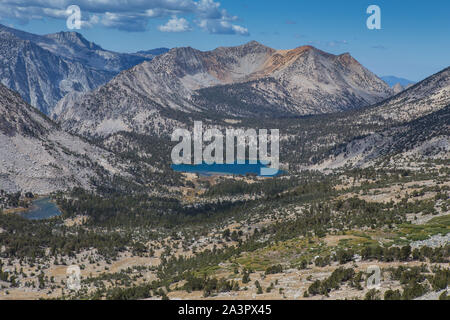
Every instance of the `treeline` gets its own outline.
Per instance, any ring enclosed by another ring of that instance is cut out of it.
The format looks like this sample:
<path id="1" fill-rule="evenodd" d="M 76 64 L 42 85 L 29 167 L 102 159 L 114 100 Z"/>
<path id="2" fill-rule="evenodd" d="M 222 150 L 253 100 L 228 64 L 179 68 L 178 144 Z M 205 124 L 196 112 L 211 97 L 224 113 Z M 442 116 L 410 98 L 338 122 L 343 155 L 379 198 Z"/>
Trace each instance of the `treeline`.
<path id="1" fill-rule="evenodd" d="M 227 280 L 223 278 L 218 279 L 213 277 L 214 278 L 206 277 L 196 277 L 190 274 L 185 277 L 186 281 L 182 288 L 189 293 L 193 291 L 203 291 L 204 297 L 208 297 L 215 294 L 225 292 L 235 291 L 239 291 L 239 282 L 232 280 Z"/>
<path id="2" fill-rule="evenodd" d="M 412 250 L 409 245 L 401 247 L 383 247 L 378 245 L 376 246 L 366 246 L 361 251 L 361 256 L 363 260 L 370 260 L 372 259 L 387 262 L 398 261 L 402 262 L 411 261 L 426 261 L 427 258 L 432 263 L 444 263 L 449 262 L 450 252 L 450 244 L 442 247 L 433 248 L 425 246 Z"/>
<path id="3" fill-rule="evenodd" d="M 153 227 L 172 228 L 176 226 L 184 226 L 194 223 L 201 224 L 211 219 L 218 220 L 227 216 L 229 212 L 237 208 L 242 204 L 241 202 L 221 201 L 214 203 L 205 203 L 193 205 L 186 205 L 176 198 L 155 197 L 144 194 L 117 195 L 110 197 L 103 197 L 86 191 L 81 189 L 74 189 L 68 197 L 63 196 L 57 197 L 57 204 L 63 212 L 66 217 L 72 217 L 76 215 L 84 215 L 89 216 L 88 226 L 123 227 L 121 226 L 136 227 Z"/>
<path id="4" fill-rule="evenodd" d="M 6 209 L 7 208 L 16 208 L 20 207 L 27 208 L 29 205 L 29 201 L 22 200 L 23 196 L 27 199 L 31 199 L 35 196 L 30 192 L 27 192 L 22 195 L 22 192 L 8 193 L 3 190 L 0 190 L 0 209 L 2 208 Z"/>
<path id="5" fill-rule="evenodd" d="M 402 292 L 399 290 L 389 290 L 385 292 L 384 297 L 385 300 L 411 300 L 422 296 L 432 290 L 435 291 L 439 291 L 447 288 L 450 283 L 450 269 L 432 268 L 434 270 L 428 270 L 428 267 L 424 266 L 406 267 L 400 266 L 396 268 L 390 268 L 386 270 L 390 273 L 393 280 L 399 281 L 402 286 Z"/>
<path id="6" fill-rule="evenodd" d="M 0 243 L 6 248 L 0 255 L 6 258 L 24 258 L 32 262 L 36 259 L 46 257 L 45 251 L 48 247 L 52 258 L 58 255 L 67 256 L 73 256 L 81 251 L 93 248 L 97 249 L 99 254 L 106 257 L 115 257 L 120 252 L 125 251 L 130 247 L 132 251 L 135 245 L 140 248 L 137 242 L 133 241 L 130 235 L 125 235 L 114 232 L 105 233 L 86 230 L 82 228 L 68 228 L 60 224 L 57 220 L 49 221 L 31 221 L 14 214 L 2 214 L 0 217 L 0 226 L 5 231 L 0 233 Z"/>
<path id="7" fill-rule="evenodd" d="M 327 296 L 333 290 L 338 290 L 343 283 L 350 282 L 352 287 L 356 287 L 362 289 L 360 283 L 362 280 L 362 273 L 356 274 L 352 267 L 347 269 L 343 268 L 339 268 L 334 270 L 330 276 L 322 281 L 318 280 L 314 281 L 308 288 L 308 290 L 304 292 L 304 297 L 308 297 L 311 295 L 322 295 Z"/>
<path id="8" fill-rule="evenodd" d="M 383 273 L 388 273 L 391 279 L 399 282 L 403 290 L 387 290 L 384 294 L 384 300 L 411 300 L 422 296 L 432 290 L 439 291 L 447 288 L 450 283 L 450 269 L 442 269 L 434 266 L 430 271 L 426 265 L 409 267 L 400 266 L 396 268 L 389 268 L 383 271 Z M 316 295 L 328 296 L 334 290 L 339 290 L 343 285 L 347 285 L 351 288 L 355 288 L 359 290 L 363 290 L 361 283 L 367 281 L 369 275 L 361 271 L 356 273 L 353 268 L 345 268 L 339 267 L 333 271 L 329 277 L 323 280 L 317 280 L 312 283 L 304 293 L 304 297 L 308 297 Z M 365 300 L 381 300 L 380 292 L 375 289 L 370 289 L 365 296 Z"/>
<path id="9" fill-rule="evenodd" d="M 432 263 L 445 263 L 449 262 L 450 252 L 450 245 L 435 248 L 424 246 L 412 250 L 410 246 L 408 245 L 400 247 L 394 246 L 367 245 L 358 250 L 341 248 L 337 250 L 335 254 L 322 256 L 317 257 L 314 261 L 315 265 L 319 267 L 324 267 L 331 264 L 332 260 L 341 264 L 345 264 L 349 262 L 355 261 L 356 255 L 360 255 L 360 259 L 363 261 L 369 261 L 371 260 L 383 262 L 402 262 L 419 261 L 423 262 L 427 260 Z"/>
<path id="10" fill-rule="evenodd" d="M 228 179 L 210 187 L 204 195 L 213 197 L 214 196 L 241 195 L 275 195 L 298 186 L 298 185 L 303 182 L 296 178 L 275 178 L 251 183 L 241 180 L 230 180 Z"/>

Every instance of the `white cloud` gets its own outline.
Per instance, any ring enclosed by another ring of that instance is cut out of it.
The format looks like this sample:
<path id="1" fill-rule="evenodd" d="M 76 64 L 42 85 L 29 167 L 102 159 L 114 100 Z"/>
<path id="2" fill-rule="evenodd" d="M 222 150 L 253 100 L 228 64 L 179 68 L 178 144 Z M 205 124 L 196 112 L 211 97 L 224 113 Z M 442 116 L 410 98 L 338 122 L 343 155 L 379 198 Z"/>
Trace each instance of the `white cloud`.
<path id="1" fill-rule="evenodd" d="M 239 17 L 229 15 L 226 10 L 220 8 L 220 3 L 216 2 L 212 0 L 200 0 L 196 3 L 197 9 L 197 23 L 201 28 L 210 33 L 215 34 L 234 34 L 248 36 L 249 32 L 247 28 L 237 25 L 231 23 L 231 21 L 236 21 Z"/>
<path id="2" fill-rule="evenodd" d="M 198 20 L 198 25 L 205 30 L 213 34 L 235 34 L 239 35 L 248 36 L 249 34 L 248 29 L 238 25 L 235 25 L 224 19 L 204 19 L 199 21 Z"/>
<path id="3" fill-rule="evenodd" d="M 232 25 L 232 29 L 236 34 L 245 35 L 249 35 L 249 33 L 248 29 L 238 25 Z"/>
<path id="4" fill-rule="evenodd" d="M 82 20 L 81 23 L 81 27 L 84 28 L 91 28 L 98 24 L 100 22 L 100 18 L 96 15 L 91 15 L 88 20 Z"/>
<path id="5" fill-rule="evenodd" d="M 135 32 L 141 32 L 147 30 L 147 26 L 148 20 L 141 15 L 130 12 L 122 13 L 107 12 L 102 15 L 102 18 L 98 20 L 104 26 L 117 29 L 124 31 Z"/>
<path id="6" fill-rule="evenodd" d="M 189 23 L 186 19 L 182 18 L 178 18 L 174 15 L 165 25 L 159 26 L 158 25 L 158 29 L 162 32 L 185 32 L 191 30 Z"/>
<path id="7" fill-rule="evenodd" d="M 166 24 L 157 28 L 163 32 L 179 32 L 191 30 L 187 19 L 193 19 L 203 29 L 208 32 L 218 34 L 227 34 L 248 35 L 248 30 L 244 27 L 231 23 L 239 18 L 231 15 L 226 10 L 222 8 L 220 3 L 213 0 L 80 0 L 75 3 L 81 8 L 83 19 L 83 26 L 92 26 L 96 24 L 127 31 L 146 31 L 150 19 L 173 16 Z M 5 18 L 17 20 L 23 24 L 30 20 L 46 18 L 66 19 L 65 10 L 69 5 L 75 4 L 73 0 L 0 0 L 0 19 Z M 176 14 L 177 18 L 173 18 Z"/>

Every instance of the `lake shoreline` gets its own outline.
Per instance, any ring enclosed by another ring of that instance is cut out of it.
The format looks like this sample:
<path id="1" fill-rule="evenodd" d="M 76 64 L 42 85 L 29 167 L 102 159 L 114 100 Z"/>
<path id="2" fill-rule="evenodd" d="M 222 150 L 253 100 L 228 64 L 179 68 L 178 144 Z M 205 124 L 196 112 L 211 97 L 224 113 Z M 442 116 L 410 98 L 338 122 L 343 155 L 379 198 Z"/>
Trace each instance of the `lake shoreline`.
<path id="1" fill-rule="evenodd" d="M 21 216 L 27 219 L 32 220 L 42 220 L 49 219 L 53 217 L 62 215 L 62 212 L 54 200 L 52 200 L 50 195 L 39 195 L 34 198 L 31 202 L 31 206 L 22 211 L 16 212 Z"/>

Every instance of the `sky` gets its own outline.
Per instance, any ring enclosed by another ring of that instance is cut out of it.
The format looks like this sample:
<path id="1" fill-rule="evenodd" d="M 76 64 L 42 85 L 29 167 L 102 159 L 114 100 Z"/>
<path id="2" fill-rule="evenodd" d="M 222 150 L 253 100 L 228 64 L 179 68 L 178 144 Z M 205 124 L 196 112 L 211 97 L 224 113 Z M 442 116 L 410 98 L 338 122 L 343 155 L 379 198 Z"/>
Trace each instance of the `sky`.
<path id="1" fill-rule="evenodd" d="M 347 0 L 343 1 L 329 0 L 314 1 L 296 0 L 127 0 L 0 0 L 0 23 L 22 30 L 38 34 L 44 34 L 62 31 L 76 31 L 106 49 L 121 52 L 132 52 L 162 47 L 168 48 L 189 46 L 202 50 L 210 50 L 220 46 L 235 46 L 254 40 L 276 49 L 289 49 L 304 45 L 311 45 L 328 52 L 338 54 L 348 52 L 367 68 L 380 76 L 391 75 L 415 81 L 419 81 L 449 66 L 450 62 L 450 0 L 419 1 L 413 0 Z M 81 30 L 70 30 L 67 25 L 68 13 L 66 9 L 71 5 L 78 5 L 81 11 Z M 381 12 L 381 29 L 369 30 L 366 21 L 372 15 L 367 13 L 369 5 L 377 5 Z"/>

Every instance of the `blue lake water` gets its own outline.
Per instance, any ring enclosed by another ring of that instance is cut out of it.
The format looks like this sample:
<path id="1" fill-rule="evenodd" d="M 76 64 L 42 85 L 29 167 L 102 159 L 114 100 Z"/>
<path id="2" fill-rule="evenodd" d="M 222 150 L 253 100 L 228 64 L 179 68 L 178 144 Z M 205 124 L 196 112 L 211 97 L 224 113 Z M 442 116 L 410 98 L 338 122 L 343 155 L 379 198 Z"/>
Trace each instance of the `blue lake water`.
<path id="1" fill-rule="evenodd" d="M 248 174 L 254 174 L 258 176 L 265 176 L 269 177 L 278 175 L 282 173 L 282 171 L 274 172 L 267 174 L 261 174 L 261 169 L 270 168 L 266 165 L 259 162 L 256 164 L 252 164 L 248 163 L 244 164 L 215 164 L 209 165 L 205 163 L 198 165 L 187 165 L 183 164 L 179 165 L 171 165 L 172 169 L 178 172 L 195 173 L 206 176 L 219 175 L 239 175 L 244 176 Z"/>
<path id="2" fill-rule="evenodd" d="M 29 210 L 21 214 L 24 218 L 31 220 L 38 220 L 47 219 L 53 217 L 58 216 L 62 214 L 56 205 L 52 202 L 50 198 L 39 198 L 41 199 L 34 200 Z"/>

